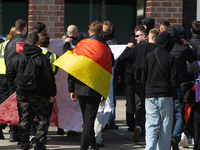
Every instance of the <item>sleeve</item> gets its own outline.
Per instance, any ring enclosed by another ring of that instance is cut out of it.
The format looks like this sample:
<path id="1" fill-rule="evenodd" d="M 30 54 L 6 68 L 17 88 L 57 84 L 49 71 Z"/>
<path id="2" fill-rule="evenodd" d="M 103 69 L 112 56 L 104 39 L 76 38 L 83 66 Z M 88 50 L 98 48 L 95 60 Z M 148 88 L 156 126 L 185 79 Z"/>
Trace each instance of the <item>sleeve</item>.
<path id="1" fill-rule="evenodd" d="M 147 58 L 146 56 L 143 67 L 142 72 L 141 80 L 144 86 L 146 86 L 146 83 L 148 75 L 148 65 Z"/>
<path id="2" fill-rule="evenodd" d="M 44 57 L 44 61 L 43 68 L 42 67 L 43 71 L 44 80 L 46 92 L 47 93 L 49 97 L 53 97 L 55 96 L 57 91 L 56 92 L 56 87 L 55 78 L 52 70 L 51 65 L 48 59 L 49 58 Z"/>
<path id="3" fill-rule="evenodd" d="M 7 64 L 6 73 L 6 77 L 8 81 L 13 82 L 14 82 L 14 79 L 15 81 L 17 71 L 15 70 L 17 67 L 16 63 L 17 64 L 15 61 L 17 59 L 13 58 L 10 62 L 8 66 Z"/>
<path id="4" fill-rule="evenodd" d="M 193 63 L 192 62 L 197 60 L 197 58 L 195 54 L 194 53 L 191 48 L 185 47 L 185 53 L 184 54 L 186 59 L 189 63 Z"/>
<path id="5" fill-rule="evenodd" d="M 73 48 L 71 48 L 70 43 L 71 42 L 66 42 L 63 47 L 63 53 L 67 52 L 69 50 L 73 50 Z"/>
<path id="6" fill-rule="evenodd" d="M 68 82 L 68 92 L 74 92 L 75 80 L 75 79 L 72 75 L 68 74 L 68 80 L 67 78 Z"/>
<path id="7" fill-rule="evenodd" d="M 171 70 L 170 77 L 170 81 L 172 86 L 177 87 L 179 82 L 179 77 L 177 69 L 177 60 L 174 56 L 171 63 Z"/>
<path id="8" fill-rule="evenodd" d="M 134 59 L 134 55 L 135 53 L 134 48 L 130 49 L 132 48 L 126 47 L 122 54 L 121 53 L 120 60 L 122 61 L 132 63 L 130 62 Z"/>

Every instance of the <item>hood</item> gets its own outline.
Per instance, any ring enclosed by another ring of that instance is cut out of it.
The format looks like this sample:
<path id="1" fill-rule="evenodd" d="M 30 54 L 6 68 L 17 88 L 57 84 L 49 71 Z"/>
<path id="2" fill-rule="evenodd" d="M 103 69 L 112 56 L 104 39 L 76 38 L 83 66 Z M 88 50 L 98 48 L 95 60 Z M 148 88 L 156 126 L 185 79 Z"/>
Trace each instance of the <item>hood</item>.
<path id="1" fill-rule="evenodd" d="M 170 34 L 174 40 L 175 43 L 181 44 L 181 40 L 180 35 L 176 28 L 174 27 L 169 27 L 165 30 L 169 33 L 170 33 Z"/>
<path id="2" fill-rule="evenodd" d="M 148 18 L 148 17 L 143 19 L 142 18 L 141 23 L 144 23 L 147 27 L 147 29 L 148 31 L 154 28 L 155 23 L 154 19 L 150 18 Z"/>
<path id="3" fill-rule="evenodd" d="M 102 37 L 102 39 L 105 41 L 109 41 L 107 40 L 113 39 L 113 34 L 109 32 L 103 32 Z"/>
<path id="4" fill-rule="evenodd" d="M 182 26 L 177 26 L 176 29 L 179 33 L 181 38 L 187 39 L 186 38 L 186 32 L 184 27 Z"/>
<path id="5" fill-rule="evenodd" d="M 42 49 L 36 46 L 25 43 L 23 47 L 23 53 L 27 56 L 28 56 L 38 53 L 42 53 Z"/>
<path id="6" fill-rule="evenodd" d="M 174 40 L 173 40 L 171 35 L 166 31 L 162 31 L 164 32 L 161 32 L 158 38 L 157 45 L 158 45 L 158 49 L 163 50 L 165 50 L 169 52 L 171 51 L 174 45 Z"/>

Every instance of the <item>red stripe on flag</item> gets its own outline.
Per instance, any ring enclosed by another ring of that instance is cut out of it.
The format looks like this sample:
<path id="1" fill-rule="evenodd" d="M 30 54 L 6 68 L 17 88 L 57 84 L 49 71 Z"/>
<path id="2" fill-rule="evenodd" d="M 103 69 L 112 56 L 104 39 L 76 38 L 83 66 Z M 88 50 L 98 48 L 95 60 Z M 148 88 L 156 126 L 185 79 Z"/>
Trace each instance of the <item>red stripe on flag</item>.
<path id="1" fill-rule="evenodd" d="M 84 39 L 80 41 L 73 50 L 72 52 L 78 55 L 84 56 L 92 60 L 98 64 L 102 67 L 107 71 L 112 74 L 112 65 L 111 52 L 109 48 L 104 44 L 96 40 L 92 39 Z"/>

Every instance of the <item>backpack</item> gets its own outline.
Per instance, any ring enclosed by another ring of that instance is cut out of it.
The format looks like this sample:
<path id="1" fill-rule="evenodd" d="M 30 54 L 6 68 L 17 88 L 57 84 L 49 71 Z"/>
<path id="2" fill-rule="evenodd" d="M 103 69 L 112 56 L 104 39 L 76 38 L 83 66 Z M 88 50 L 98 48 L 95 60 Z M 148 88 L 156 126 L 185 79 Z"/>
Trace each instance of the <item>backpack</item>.
<path id="1" fill-rule="evenodd" d="M 17 53 L 23 57 L 22 61 L 20 61 L 18 67 L 16 76 L 15 83 L 16 84 L 18 88 L 26 90 L 31 90 L 37 88 L 39 84 L 39 75 L 40 73 L 39 68 L 36 63 L 34 59 L 34 57 L 42 54 L 36 54 L 29 56 L 27 56 L 22 52 Z"/>
<path id="2" fill-rule="evenodd" d="M 195 102 L 200 102 L 200 81 L 199 83 L 200 77 L 200 71 L 199 69 L 199 73 L 198 77 L 195 82 Z M 198 60 L 197 62 L 200 68 L 200 63 Z"/>

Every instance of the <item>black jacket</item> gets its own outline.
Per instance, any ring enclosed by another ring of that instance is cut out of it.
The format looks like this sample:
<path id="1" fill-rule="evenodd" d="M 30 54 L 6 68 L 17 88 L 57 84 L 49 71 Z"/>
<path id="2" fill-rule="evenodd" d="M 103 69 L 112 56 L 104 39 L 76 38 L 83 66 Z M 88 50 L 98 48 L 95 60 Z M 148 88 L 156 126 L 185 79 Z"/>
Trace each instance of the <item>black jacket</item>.
<path id="1" fill-rule="evenodd" d="M 115 39 L 114 40 L 114 35 L 112 33 L 108 32 L 103 32 L 102 37 L 103 40 L 109 45 L 116 45 L 120 43 Z"/>
<path id="2" fill-rule="evenodd" d="M 64 53 L 68 50 L 73 50 L 73 48 L 71 48 L 70 42 L 66 42 L 63 47 L 63 53 Z M 72 38 L 72 45 L 76 46 L 80 40 L 76 39 L 78 38 L 72 37 L 70 37 L 68 38 Z"/>
<path id="3" fill-rule="evenodd" d="M 175 42 L 174 46 L 171 51 L 170 54 L 172 54 L 176 59 L 177 57 L 177 64 L 178 62 L 177 71 L 179 75 L 179 84 L 180 84 L 187 81 L 188 72 L 187 69 L 187 65 L 186 61 L 189 61 L 187 62 L 191 63 L 197 59 L 195 55 L 191 49 L 181 45 L 181 39 L 179 34 L 177 30 L 175 30 L 177 29 L 173 27 L 169 27 L 165 30 L 170 33 Z"/>
<path id="4" fill-rule="evenodd" d="M 27 44 L 26 43 L 23 47 L 23 53 L 27 56 L 29 56 L 37 53 L 41 55 L 39 55 L 35 57 L 34 58 L 40 71 L 40 79 L 39 86 L 32 90 L 23 90 L 19 88 L 16 88 L 16 93 L 19 95 L 45 95 L 51 97 L 55 96 L 56 94 L 56 89 L 55 78 L 48 58 L 43 54 L 42 55 L 42 51 L 39 47 Z M 6 71 L 7 79 L 15 84 L 15 80 L 17 72 L 17 69 L 19 65 L 21 60 L 22 60 L 22 56 L 18 54 L 16 54 L 10 62 L 8 66 Z"/>
<path id="5" fill-rule="evenodd" d="M 91 88 L 80 81 L 74 77 L 72 75 L 68 74 L 68 92 L 75 92 L 77 95 L 82 96 L 100 96 L 100 94 Z M 110 47 L 97 35 L 93 35 L 89 37 L 89 39 L 93 39 L 98 41 L 106 45 L 107 45 L 108 49 Z M 113 67 L 115 62 L 114 57 L 111 51 L 110 51 L 111 53 L 112 61 L 112 65 Z"/>
<path id="6" fill-rule="evenodd" d="M 4 53 L 5 63 L 7 68 L 7 66 L 10 60 L 12 60 L 12 59 L 16 54 L 16 43 L 18 42 L 22 42 L 26 41 L 25 37 L 21 34 L 18 34 L 10 40 L 6 46 Z"/>
<path id="7" fill-rule="evenodd" d="M 158 97 L 172 97 L 172 92 L 170 86 L 165 78 L 162 73 L 159 66 L 156 58 L 154 52 L 151 52 L 147 54 L 143 68 L 142 76 L 142 80 L 146 88 L 146 96 L 147 98 Z M 177 71 L 177 65 L 176 58 L 174 57 L 169 53 L 173 47 L 174 43 L 172 38 L 170 34 L 168 32 L 164 31 L 159 36 L 157 44 L 159 46 L 156 48 L 158 56 L 163 67 L 163 69 L 165 69 L 168 74 L 172 86 L 177 86 L 177 76 L 178 78 Z"/>
<path id="8" fill-rule="evenodd" d="M 137 80 L 141 80 L 142 69 L 143 67 L 145 58 L 148 53 L 154 50 L 157 46 L 156 44 L 150 43 L 146 43 L 144 44 L 140 44 L 130 49 L 131 48 L 127 47 L 126 48 L 122 54 L 121 54 L 120 58 L 123 63 L 124 61 L 130 63 L 132 63 L 132 65 L 134 72 L 134 78 L 135 82 Z"/>

